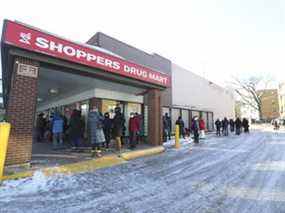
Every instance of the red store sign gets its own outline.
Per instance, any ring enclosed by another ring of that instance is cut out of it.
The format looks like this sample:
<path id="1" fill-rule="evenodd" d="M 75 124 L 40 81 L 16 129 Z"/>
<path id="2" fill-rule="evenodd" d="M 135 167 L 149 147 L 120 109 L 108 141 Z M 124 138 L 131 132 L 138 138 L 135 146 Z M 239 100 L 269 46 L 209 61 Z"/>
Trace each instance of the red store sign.
<path id="1" fill-rule="evenodd" d="M 6 21 L 6 27 L 4 30 L 3 41 L 8 44 L 21 48 L 40 53 L 74 62 L 96 68 L 99 68 L 106 71 L 120 75 L 159 85 L 166 87 L 170 87 L 171 83 L 170 76 L 150 69 L 124 60 L 114 56 L 109 55 L 93 49 L 49 34 L 26 26 L 12 21 Z"/>

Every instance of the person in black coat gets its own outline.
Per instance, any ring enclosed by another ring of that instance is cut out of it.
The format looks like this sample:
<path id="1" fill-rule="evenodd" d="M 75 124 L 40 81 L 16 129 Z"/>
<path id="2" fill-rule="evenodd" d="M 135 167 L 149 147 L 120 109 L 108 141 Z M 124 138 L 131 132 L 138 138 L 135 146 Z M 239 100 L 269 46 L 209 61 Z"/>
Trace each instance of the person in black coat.
<path id="1" fill-rule="evenodd" d="M 167 114 L 169 113 L 165 113 L 165 115 L 163 117 L 163 132 L 164 142 L 165 140 L 166 142 L 168 137 L 168 140 L 171 140 L 171 128 L 172 124 L 171 123 L 171 119 L 169 115 Z"/>
<path id="2" fill-rule="evenodd" d="M 221 122 L 218 118 L 215 122 L 216 130 L 216 134 L 217 136 L 221 136 L 221 132 L 220 131 L 222 123 Z"/>
<path id="3" fill-rule="evenodd" d="M 68 129 L 69 137 L 70 140 L 73 147 L 79 147 L 81 142 L 82 132 L 84 128 L 81 118 L 81 114 L 79 110 L 74 109 L 71 116 Z"/>
<path id="4" fill-rule="evenodd" d="M 239 117 L 235 120 L 236 134 L 236 135 L 240 135 L 241 131 L 242 123 Z"/>
<path id="5" fill-rule="evenodd" d="M 242 125 L 244 129 L 245 134 L 246 133 L 249 133 L 249 123 L 247 119 L 245 118 L 243 118 Z"/>
<path id="6" fill-rule="evenodd" d="M 233 119 L 231 119 L 229 120 L 230 130 L 231 132 L 235 132 L 234 131 L 235 124 Z"/>
<path id="7" fill-rule="evenodd" d="M 117 150 L 120 151 L 121 151 L 122 143 L 121 138 L 123 134 L 123 130 L 125 122 L 125 120 L 123 114 L 121 113 L 121 109 L 118 107 L 116 107 L 115 110 L 115 115 L 113 119 L 113 135 L 116 141 Z"/>
<path id="8" fill-rule="evenodd" d="M 229 122 L 227 118 L 225 117 L 222 123 L 223 132 L 224 136 L 228 136 L 228 128 Z"/>
<path id="9" fill-rule="evenodd" d="M 111 138 L 112 122 L 111 118 L 110 120 L 110 116 L 109 112 L 106 112 L 104 115 L 103 125 L 103 129 L 106 141 L 105 146 L 107 148 L 109 148 L 109 146 Z"/>
<path id="10" fill-rule="evenodd" d="M 179 125 L 179 136 L 181 139 L 181 135 L 185 140 L 184 122 L 181 116 L 179 116 L 177 122 L 176 120 L 176 125 Z"/>

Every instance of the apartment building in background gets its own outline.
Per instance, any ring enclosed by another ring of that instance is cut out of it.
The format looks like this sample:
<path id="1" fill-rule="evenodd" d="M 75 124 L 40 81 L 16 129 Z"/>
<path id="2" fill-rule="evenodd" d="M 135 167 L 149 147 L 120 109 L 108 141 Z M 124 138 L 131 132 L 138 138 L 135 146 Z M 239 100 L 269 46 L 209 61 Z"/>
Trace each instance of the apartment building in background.
<path id="1" fill-rule="evenodd" d="M 265 120 L 269 120 L 267 121 L 277 118 L 285 118 L 285 111 L 284 113 L 285 107 L 285 83 L 283 83 L 279 85 L 277 89 L 271 89 L 259 90 L 257 94 L 261 94 L 261 109 L 262 119 Z"/>

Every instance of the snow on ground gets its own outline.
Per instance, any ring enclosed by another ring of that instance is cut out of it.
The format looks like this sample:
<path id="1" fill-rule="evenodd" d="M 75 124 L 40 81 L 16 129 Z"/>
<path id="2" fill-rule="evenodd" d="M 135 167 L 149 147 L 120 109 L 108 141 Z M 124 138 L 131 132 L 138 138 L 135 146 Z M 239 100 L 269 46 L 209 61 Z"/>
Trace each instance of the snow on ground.
<path id="1" fill-rule="evenodd" d="M 68 176 L 44 177 L 41 172 L 37 172 L 34 177 L 16 181 L 7 181 L 0 189 L 0 212 L 113 212 L 164 212 L 195 212 L 259 212 L 285 212 L 285 167 L 280 166 L 275 171 L 276 165 L 283 164 L 285 160 L 285 132 L 258 131 L 238 136 L 220 137 L 211 136 L 197 145 L 185 140 L 179 150 L 170 148 L 174 141 L 164 144 L 168 148 L 164 154 L 135 160 L 125 164 L 92 172 Z M 255 169 L 262 164 L 267 165 L 261 170 Z"/>

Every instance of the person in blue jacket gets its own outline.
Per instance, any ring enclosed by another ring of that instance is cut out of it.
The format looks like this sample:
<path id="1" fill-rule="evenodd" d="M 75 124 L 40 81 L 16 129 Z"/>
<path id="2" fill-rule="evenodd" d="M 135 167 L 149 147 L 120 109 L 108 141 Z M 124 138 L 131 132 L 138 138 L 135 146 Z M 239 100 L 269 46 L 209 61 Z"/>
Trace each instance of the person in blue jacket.
<path id="1" fill-rule="evenodd" d="M 55 112 L 52 119 L 51 124 L 53 126 L 51 126 L 53 137 L 53 149 L 55 149 L 55 150 L 63 147 L 63 129 L 64 123 L 63 119 L 58 112 Z"/>

